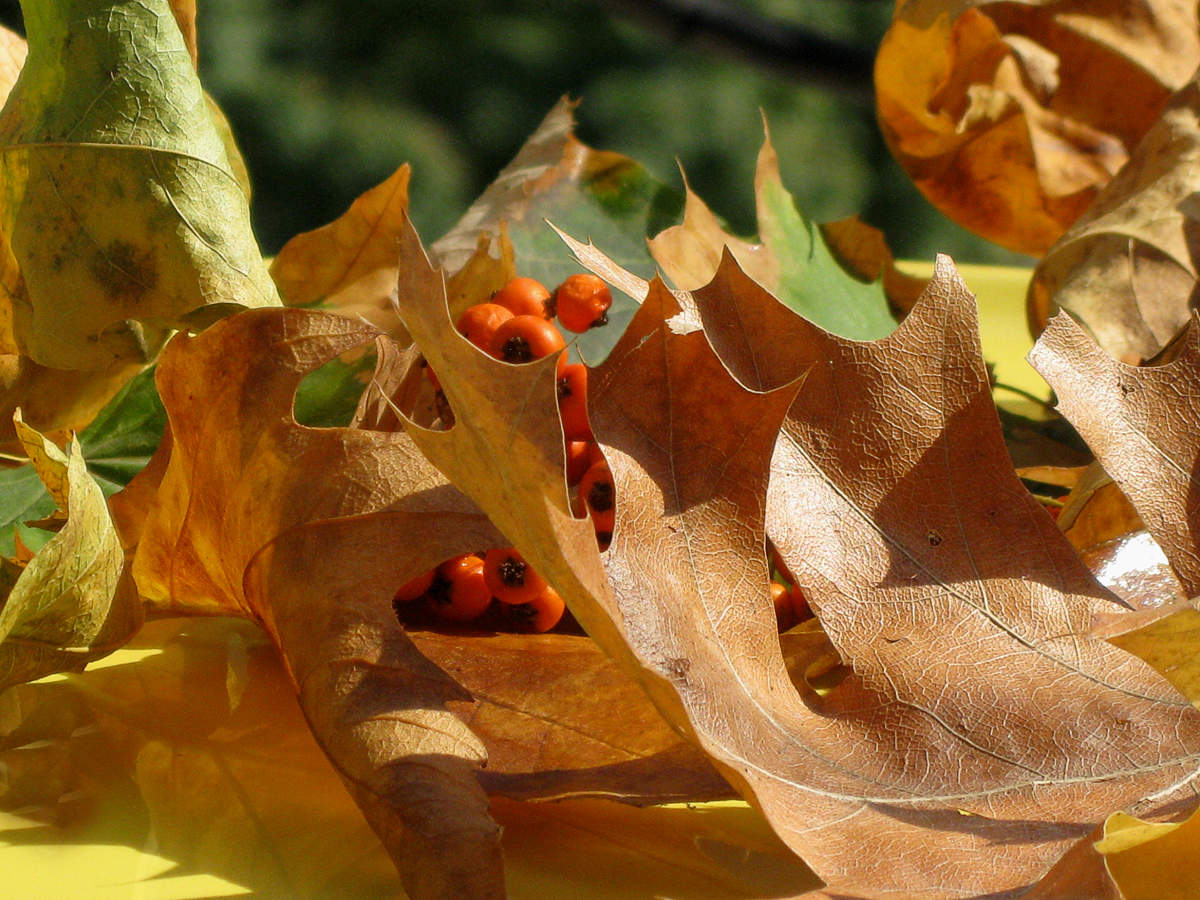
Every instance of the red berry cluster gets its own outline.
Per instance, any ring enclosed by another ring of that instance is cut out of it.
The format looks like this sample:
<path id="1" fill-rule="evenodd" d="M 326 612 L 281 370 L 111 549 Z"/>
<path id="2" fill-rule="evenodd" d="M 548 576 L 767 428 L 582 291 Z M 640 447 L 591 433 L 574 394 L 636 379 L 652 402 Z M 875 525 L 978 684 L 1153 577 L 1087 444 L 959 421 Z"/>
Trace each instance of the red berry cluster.
<path id="1" fill-rule="evenodd" d="M 613 527 L 614 501 L 611 475 L 591 431 L 587 411 L 587 368 L 581 364 L 566 364 L 565 339 L 553 319 L 572 332 L 580 332 L 605 324 L 612 299 L 607 285 L 595 275 L 579 274 L 568 277 L 552 294 L 537 279 L 515 277 L 487 300 L 467 308 L 455 323 L 458 331 L 481 350 L 505 362 L 520 364 L 558 353 L 558 404 L 566 442 L 568 483 L 578 487 L 577 503 L 590 509 L 601 547 L 607 547 Z M 402 619 L 418 601 L 436 618 L 461 623 L 477 621 L 489 613 L 499 613 L 499 620 L 517 630 L 541 632 L 554 627 L 564 615 L 564 601 L 513 547 L 455 557 L 399 588 L 393 604 Z M 425 367 L 434 387 L 441 390 L 434 372 Z"/>
<path id="2" fill-rule="evenodd" d="M 479 348 L 503 361 L 520 364 L 558 353 L 558 403 L 566 445 L 567 484 L 577 489 L 576 512 L 590 511 L 601 549 L 608 547 L 614 520 L 614 500 L 611 474 L 594 439 L 587 414 L 587 367 L 580 363 L 566 364 L 564 338 L 553 319 L 569 331 L 580 332 L 607 324 L 607 312 L 613 300 L 606 284 L 595 275 L 584 273 L 571 275 L 552 293 L 532 277 L 514 277 L 487 301 L 467 308 L 457 322 L 457 330 Z"/>
<path id="3" fill-rule="evenodd" d="M 393 597 L 393 605 L 400 619 L 408 619 L 411 606 L 423 603 L 423 610 L 442 620 L 460 623 L 476 621 L 490 611 L 495 612 L 496 621 L 519 631 L 544 632 L 558 624 L 565 611 L 564 600 L 523 558 L 514 548 L 508 547 L 454 557 L 402 586 Z"/>

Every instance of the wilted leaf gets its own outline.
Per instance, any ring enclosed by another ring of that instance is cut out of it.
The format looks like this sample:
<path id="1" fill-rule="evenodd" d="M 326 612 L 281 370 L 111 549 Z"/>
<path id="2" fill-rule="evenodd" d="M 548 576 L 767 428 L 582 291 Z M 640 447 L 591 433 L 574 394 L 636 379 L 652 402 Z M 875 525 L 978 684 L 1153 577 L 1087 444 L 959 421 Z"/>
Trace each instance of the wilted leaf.
<path id="1" fill-rule="evenodd" d="M 165 0 L 115 7 L 104 14 L 89 15 L 86 4 L 54 4 L 41 0 L 25 8 L 31 52 L 0 117 L 4 191 L 0 201 L 0 230 L 22 276 L 13 287 L 14 336 L 21 352 L 41 365 L 63 369 L 105 369 L 116 361 L 145 362 L 154 356 L 172 328 L 200 327 L 238 308 L 279 304 L 250 229 L 247 199 L 237 181 L 179 31 Z"/>
<path id="2" fill-rule="evenodd" d="M 717 353 L 741 379 L 761 390 L 806 376 L 776 449 L 766 512 L 768 532 L 801 583 L 833 644 L 854 672 L 824 697 L 788 714 L 803 749 L 771 762 L 775 793 L 759 795 L 769 820 L 833 888 L 937 895 L 949 878 L 958 890 L 997 892 L 1032 884 L 1108 810 L 1153 794 L 1159 802 L 1195 775 L 1200 720 L 1156 673 L 1102 641 L 1084 637 L 1094 615 L 1118 609 L 1110 595 L 1095 583 L 1049 517 L 1017 481 L 1003 445 L 978 344 L 972 298 L 943 258 L 923 299 L 890 338 L 868 344 L 838 339 L 788 313 L 727 260 L 714 282 L 694 295 Z M 867 736 L 887 734 L 886 746 Z"/>
<path id="3" fill-rule="evenodd" d="M 627 676 L 587 637 L 565 634 L 524 635 L 502 634 L 464 636 L 430 631 L 412 631 L 410 636 L 421 652 L 469 692 L 472 700 L 451 704 L 488 748 L 488 767 L 479 774 L 487 792 L 519 799 L 593 796 L 640 804 L 724 799 L 735 795 L 703 756 L 666 724 L 635 681 Z"/>
<path id="4" fill-rule="evenodd" d="M 727 246 L 742 267 L 761 285 L 799 313 L 837 333 L 860 339 L 883 337 L 895 327 L 881 283 L 868 283 L 848 274 L 836 260 L 819 228 L 800 214 L 781 181 L 777 156 L 767 135 L 759 154 L 755 178 L 755 192 L 760 244 L 733 238 L 706 205 L 688 188 L 683 224 L 667 229 L 649 241 L 650 251 L 667 276 L 679 287 L 689 291 L 710 282 Z M 866 277 L 872 281 L 887 271 L 891 259 L 876 252 L 873 266 L 860 257 L 859 263 L 873 269 Z M 853 226 L 844 224 L 836 231 L 844 245 L 851 245 Z M 911 291 L 911 283 L 891 269 L 892 281 Z"/>
<path id="5" fill-rule="evenodd" d="M 157 607 L 187 612 L 226 612 L 260 620 L 281 649 L 312 731 L 399 865 L 406 887 L 413 896 L 452 894 L 492 897 L 503 889 L 496 830 L 475 775 L 485 747 L 446 706 L 469 696 L 423 656 L 401 630 L 389 603 L 396 587 L 451 556 L 503 541 L 482 515 L 428 465 L 405 434 L 300 427 L 291 417 L 293 394 L 306 373 L 332 357 L 374 339 L 375 329 L 342 316 L 301 310 L 247 312 L 214 326 L 201 336 L 172 341 L 158 367 L 159 390 L 167 409 L 173 446 L 156 500 L 142 528 L 134 569 L 142 594 Z"/>
<path id="6" fill-rule="evenodd" d="M 1162 366 L 1136 368 L 1119 363 L 1102 350 L 1069 315 L 1059 314 L 1045 330 L 1029 356 L 1033 364 L 1056 392 L 1058 407 L 1088 443 L 1103 468 L 1132 503 L 1150 533 L 1164 551 L 1189 597 L 1200 594 L 1200 559 L 1197 555 L 1195 472 L 1200 464 L 1200 442 L 1194 422 L 1200 421 L 1200 347 L 1195 326 L 1189 332 L 1176 359 Z"/>
<path id="7" fill-rule="evenodd" d="M 1011 249 L 1036 255 L 1045 252 L 1115 174 L 1175 91 L 1188 80 L 1200 59 L 1196 5 L 1160 0 L 1099 5 L 1078 0 L 1011 4 L 984 0 L 898 0 L 893 22 L 880 47 L 875 70 L 877 109 L 884 135 L 894 155 L 934 205 L 968 229 Z"/>
<path id="8" fill-rule="evenodd" d="M 1100 345 L 1112 356 L 1134 363 L 1156 356 L 1188 322 L 1197 278 L 1195 259 L 1200 247 L 1195 202 L 1200 183 L 1200 85 L 1195 78 L 1177 93 L 1137 148 L 1128 164 L 1096 198 L 1094 203 L 1051 248 L 1035 270 L 1028 297 L 1029 319 L 1036 334 L 1058 309 L 1066 309 L 1086 326 Z"/>
<path id="9" fill-rule="evenodd" d="M 407 337 L 399 330 L 392 307 L 397 277 L 397 255 L 398 233 L 407 215 L 410 169 L 407 164 L 397 169 L 387 180 L 358 197 L 340 218 L 318 229 L 298 235 L 286 243 L 271 264 L 271 274 L 286 304 L 290 306 L 318 306 L 347 315 L 361 316 L 403 342 Z"/>
<path id="10" fill-rule="evenodd" d="M 141 624 L 141 607 L 125 568 L 125 558 L 99 487 L 88 474 L 77 442 L 72 441 L 67 455 L 17 419 L 17 429 L 41 481 L 67 518 L 63 525 L 22 570 L 0 607 L 0 689 L 55 672 L 80 669 L 89 661 L 108 654 L 122 644 Z"/>
<path id="11" fill-rule="evenodd" d="M 1200 870 L 1188 863 L 1195 857 L 1200 836 L 1200 813 L 1193 813 L 1186 821 L 1179 823 L 1151 823 L 1117 812 L 1105 822 L 1103 839 L 1096 844 L 1096 850 L 1104 855 L 1104 863 L 1110 875 L 1117 885 L 1124 900 L 1187 900 L 1200 894 Z"/>
<path id="12" fill-rule="evenodd" d="M 161 439 L 165 416 L 154 385 L 153 372 L 147 371 L 130 380 L 79 435 L 79 444 L 87 470 L 105 494 L 111 494 L 125 484 L 144 467 Z M 12 554 L 14 527 L 35 550 L 49 537 L 46 532 L 31 532 L 23 523 L 42 518 L 51 512 L 56 505 L 29 464 L 0 471 L 0 555 Z M 76 377 L 81 373 L 61 372 L 69 377 Z"/>

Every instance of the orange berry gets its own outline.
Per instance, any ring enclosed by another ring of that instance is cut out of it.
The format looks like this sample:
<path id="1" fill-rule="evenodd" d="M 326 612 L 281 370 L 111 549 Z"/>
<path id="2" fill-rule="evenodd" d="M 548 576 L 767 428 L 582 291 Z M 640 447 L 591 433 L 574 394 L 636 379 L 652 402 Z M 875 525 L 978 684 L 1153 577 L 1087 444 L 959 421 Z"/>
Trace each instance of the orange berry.
<path id="1" fill-rule="evenodd" d="M 493 335 L 490 351 L 491 355 L 506 362 L 519 364 L 528 362 L 562 351 L 565 347 L 563 336 L 551 322 L 535 316 L 518 315 L 501 323 Z M 558 371 L 560 376 L 566 367 L 565 355 L 559 355 Z"/>
<path id="2" fill-rule="evenodd" d="M 539 633 L 547 631 L 559 622 L 565 612 L 565 604 L 561 596 L 548 584 L 543 590 L 527 602 L 507 607 L 508 614 L 516 626 L 522 630 L 528 630 Z"/>
<path id="3" fill-rule="evenodd" d="M 483 573 L 483 560 L 475 554 L 466 554 L 444 562 L 437 569 L 438 581 L 429 593 L 430 608 L 435 615 L 448 621 L 465 622 L 476 618 L 484 612 L 491 603 L 492 595 Z"/>
<path id="4" fill-rule="evenodd" d="M 558 380 L 558 400 L 564 434 L 567 440 L 589 441 L 593 438 L 587 412 L 587 368 L 580 363 L 566 365 L 564 373 Z"/>
<path id="5" fill-rule="evenodd" d="M 515 548 L 509 547 L 489 550 L 484 558 L 483 573 L 492 595 L 501 602 L 507 604 L 518 604 L 530 602 L 534 597 L 547 587 L 545 580 L 529 565 Z"/>
<path id="6" fill-rule="evenodd" d="M 598 443 L 593 440 L 588 446 L 589 462 L 589 467 L 598 463 L 608 464 L 604 454 Z"/>
<path id="7" fill-rule="evenodd" d="M 770 581 L 770 594 L 774 608 L 778 630 L 782 632 L 791 626 L 794 615 L 788 587 L 776 581 Z"/>
<path id="8" fill-rule="evenodd" d="M 601 550 L 607 549 L 611 542 L 615 523 L 615 509 L 610 507 L 606 510 L 600 510 L 590 509 L 591 517 L 597 540 Z"/>
<path id="9" fill-rule="evenodd" d="M 401 604 L 410 602 L 418 599 L 428 591 L 433 583 L 436 570 L 430 570 L 405 583 L 397 590 L 393 599 L 393 604 Z"/>
<path id="10" fill-rule="evenodd" d="M 533 315 L 545 319 L 553 318 L 553 310 L 551 294 L 539 281 L 528 277 L 517 277 L 511 280 L 492 296 L 490 302 L 509 309 L 514 315 Z"/>
<path id="11" fill-rule="evenodd" d="M 467 308 L 459 318 L 456 326 L 458 331 L 473 344 L 485 352 L 489 351 L 495 331 L 503 322 L 513 317 L 513 313 L 505 307 L 494 303 L 480 303 Z"/>
<path id="12" fill-rule="evenodd" d="M 610 469 L 605 461 L 591 465 L 579 483 L 579 495 L 583 497 L 589 508 L 594 512 L 611 510 L 615 504 L 615 490 Z"/>
<path id="13" fill-rule="evenodd" d="M 589 442 L 580 440 L 572 440 L 568 439 L 565 446 L 566 454 L 566 473 L 568 485 L 577 485 L 589 467 Z"/>
<path id="14" fill-rule="evenodd" d="M 569 276 L 556 290 L 554 303 L 557 317 L 564 328 L 577 333 L 607 324 L 607 312 L 612 303 L 611 292 L 603 280 L 588 272 Z"/>

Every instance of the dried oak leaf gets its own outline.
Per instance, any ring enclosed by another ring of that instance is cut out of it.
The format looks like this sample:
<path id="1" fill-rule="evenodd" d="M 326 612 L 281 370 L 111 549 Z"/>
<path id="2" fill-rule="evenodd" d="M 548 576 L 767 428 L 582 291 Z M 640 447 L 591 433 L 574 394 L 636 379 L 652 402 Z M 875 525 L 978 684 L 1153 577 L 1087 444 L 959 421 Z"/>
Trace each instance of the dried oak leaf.
<path id="1" fill-rule="evenodd" d="M 686 194 L 683 223 L 666 229 L 648 241 L 649 250 L 666 276 L 678 287 L 688 291 L 710 282 L 727 246 L 743 268 L 762 286 L 798 312 L 836 332 L 863 340 L 887 335 L 895 326 L 885 295 L 885 285 L 896 291 L 895 304 L 908 309 L 925 282 L 899 274 L 879 234 L 857 220 L 845 220 L 833 226 L 834 244 L 862 280 L 847 273 L 839 263 L 824 232 L 801 215 L 780 177 L 778 157 L 767 134 L 758 156 L 754 184 L 760 242 L 749 242 L 728 234 L 720 220 L 689 187 Z"/>
<path id="2" fill-rule="evenodd" d="M 344 317 L 300 310 L 258 310 L 230 318 L 196 338 L 177 337 L 163 354 L 156 379 L 170 422 L 171 453 L 156 499 L 143 524 L 133 568 L 139 589 L 147 601 L 161 609 L 243 615 L 261 622 L 279 647 L 314 735 L 391 853 L 412 896 L 498 896 L 504 892 L 497 835 L 474 771 L 486 756 L 482 744 L 445 705 L 450 699 L 468 699 L 465 691 L 422 656 L 400 629 L 389 603 L 396 586 L 458 553 L 493 544 L 499 537 L 481 514 L 430 467 L 403 434 L 300 427 L 292 418 L 292 399 L 303 376 L 330 358 L 376 338 L 374 328 Z"/>
<path id="3" fill-rule="evenodd" d="M 1059 410 L 1079 432 L 1111 478 L 1132 503 L 1148 531 L 1161 546 L 1190 598 L 1200 594 L 1200 555 L 1198 550 L 1195 473 L 1200 464 L 1200 442 L 1190 423 L 1200 418 L 1200 338 L 1194 325 L 1185 336 L 1178 357 L 1162 366 L 1132 367 L 1113 359 L 1068 314 L 1057 315 L 1039 338 L 1028 359 L 1055 391 Z"/>
<path id="4" fill-rule="evenodd" d="M 1100 5 L 1083 1 L 1014 3 L 968 0 L 898 0 L 892 23 L 880 46 L 875 68 L 877 111 L 889 148 L 928 199 L 951 218 L 980 235 L 1019 252 L 1041 255 L 1085 209 L 1152 125 L 1172 93 L 1186 83 L 1200 59 L 1196 5 L 1165 0 L 1120 0 Z"/>
<path id="5" fill-rule="evenodd" d="M 747 384 L 763 391 L 805 377 L 775 449 L 765 513 L 768 532 L 803 587 L 833 645 L 853 672 L 825 696 L 781 704 L 772 721 L 789 724 L 792 742 L 774 749 L 772 791 L 757 794 L 770 821 L 835 890 L 927 896 L 1014 891 L 1032 884 L 1108 811 L 1151 797 L 1150 806 L 1188 796 L 1199 760 L 1200 719 L 1153 669 L 1086 633 L 1094 616 L 1119 607 L 1093 579 L 1046 513 L 1015 477 L 1000 432 L 979 347 L 973 298 L 943 257 L 924 296 L 892 336 L 868 344 L 837 338 L 798 318 L 759 288 L 727 257 L 712 284 L 694 293 L 705 331 L 721 359 Z"/>
<path id="6" fill-rule="evenodd" d="M 117 362 L 142 363 L 153 357 L 173 328 L 201 327 L 239 308 L 279 304 L 250 227 L 248 203 L 166 0 L 114 7 L 102 15 L 77 15 L 72 8 L 51 6 L 28 18 L 29 55 L 0 115 L 0 185 L 0 228 L 7 258 L 19 266 L 20 278 L 11 287 L 14 339 L 21 352 L 43 367 L 102 371 Z"/>
<path id="7" fill-rule="evenodd" d="M 1035 270 L 1028 294 L 1028 314 L 1033 331 L 1040 332 L 1057 309 L 1066 309 L 1082 322 L 1111 356 L 1135 363 L 1156 356 L 1188 322 L 1198 273 L 1195 260 L 1200 244 L 1194 204 L 1200 181 L 1200 81 L 1193 77 L 1174 97 L 1138 146 L 1127 166 L 1100 192 L 1092 206 L 1058 240 Z"/>
<path id="8" fill-rule="evenodd" d="M 552 361 L 508 368 L 469 349 L 435 307 L 441 283 L 413 249 L 400 289 L 401 313 L 420 347 L 438 367 L 458 420 L 448 432 L 411 432 L 428 456 L 478 502 L 564 597 L 595 639 L 637 676 L 665 715 L 701 746 L 731 783 L 763 810 L 775 829 L 835 890 L 943 897 L 949 890 L 1013 891 L 1033 883 L 1106 811 L 1147 797 L 1177 799 L 1200 761 L 1200 717 L 1161 677 L 1134 657 L 1083 635 L 1094 613 L 1115 606 L 1014 475 L 1003 447 L 965 289 L 945 271 L 901 333 L 870 345 L 836 339 L 795 317 L 727 260 L 714 286 L 698 292 L 727 348 L 726 363 L 771 378 L 769 393 L 754 393 L 736 382 L 711 350 L 686 293 L 677 299 L 656 280 L 625 335 L 590 380 L 591 422 L 613 470 L 618 516 L 602 574 L 577 520 L 566 518 L 561 490 L 542 477 L 562 452 L 557 423 L 535 413 L 538 394 L 552 391 Z M 826 697 L 794 687 L 782 660 L 767 592 L 764 521 L 769 514 L 797 562 L 843 658 L 856 671 Z M 780 424 L 805 373 L 808 377 L 781 446 L 788 448 L 814 417 L 834 426 L 804 449 L 830 469 L 813 477 L 801 499 L 805 459 L 770 463 Z M 475 385 L 490 373 L 513 384 L 499 403 Z"/>

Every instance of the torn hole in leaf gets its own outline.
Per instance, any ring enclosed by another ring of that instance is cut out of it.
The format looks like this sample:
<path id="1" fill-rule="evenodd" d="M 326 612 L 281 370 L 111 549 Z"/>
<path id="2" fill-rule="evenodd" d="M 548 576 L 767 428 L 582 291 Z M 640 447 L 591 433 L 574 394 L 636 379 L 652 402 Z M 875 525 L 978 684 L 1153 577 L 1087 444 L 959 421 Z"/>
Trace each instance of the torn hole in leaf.
<path id="1" fill-rule="evenodd" d="M 348 427 L 352 422 L 364 391 L 376 368 L 376 350 L 372 345 L 353 350 L 329 361 L 305 375 L 296 391 L 293 403 L 293 416 L 300 425 L 316 428 Z"/>
<path id="2" fill-rule="evenodd" d="M 446 430 L 454 424 L 453 412 L 439 387 L 436 374 L 414 345 L 402 346 L 386 337 L 377 338 L 375 350 L 376 364 L 367 389 L 362 395 L 351 425 L 359 429 L 388 432 L 402 431 L 401 413 L 417 425 L 432 430 Z"/>

